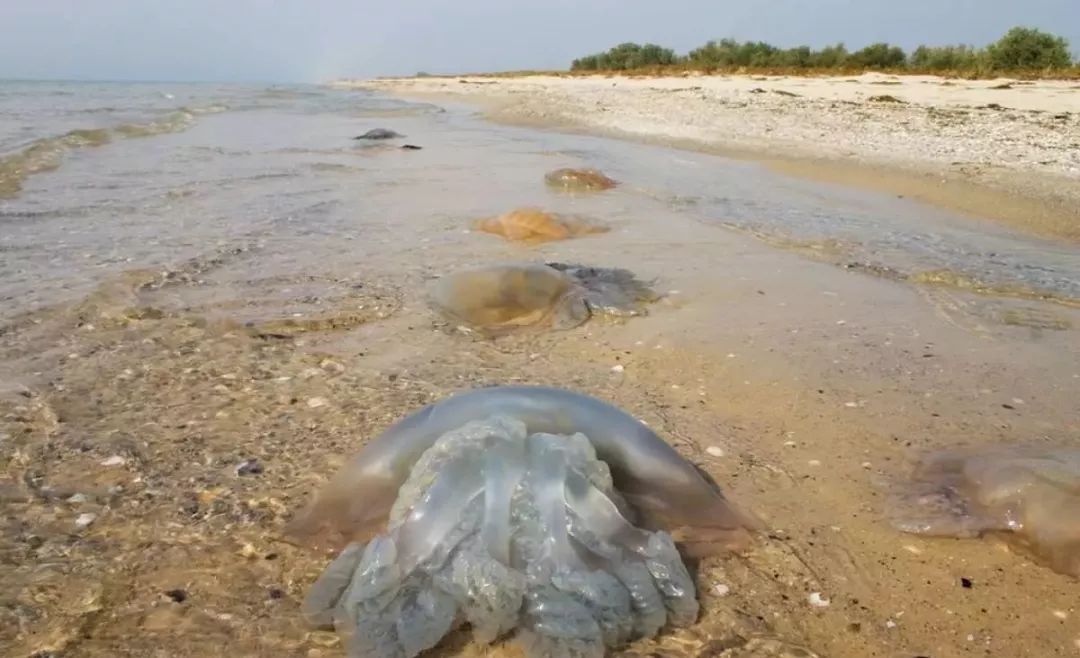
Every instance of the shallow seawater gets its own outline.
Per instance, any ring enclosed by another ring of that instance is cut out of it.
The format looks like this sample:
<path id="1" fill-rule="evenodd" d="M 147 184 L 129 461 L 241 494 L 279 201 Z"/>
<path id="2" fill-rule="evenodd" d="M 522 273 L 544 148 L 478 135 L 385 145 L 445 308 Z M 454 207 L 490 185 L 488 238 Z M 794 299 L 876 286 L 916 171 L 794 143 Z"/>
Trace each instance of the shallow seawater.
<path id="1" fill-rule="evenodd" d="M 408 244 L 412 250 L 436 243 L 475 220 L 532 204 L 554 211 L 572 211 L 617 225 L 622 217 L 647 216 L 659 224 L 680 217 L 737 227 L 866 271 L 913 278 L 944 270 L 973 289 L 1030 290 L 1068 299 L 1080 298 L 1080 256 L 1075 249 L 959 219 L 920 204 L 768 174 L 756 166 L 709 156 L 604 140 L 493 126 L 460 111 L 320 88 L 8 83 L 0 89 L 0 157 L 10 159 L 43 140 L 60 138 L 74 130 L 105 130 L 112 136 L 98 146 L 64 146 L 55 167 L 23 177 L 20 192 L 0 201 L 0 302 L 4 319 L 31 308 L 77 298 L 106 276 L 127 269 L 164 266 L 229 248 L 254 248 L 247 262 L 264 276 L 336 269 L 365 258 L 382 258 Z M 542 173 L 563 166 L 596 167 L 624 184 L 604 194 L 571 196 L 544 187 Z M 365 144 L 349 138 L 382 124 L 391 126 L 423 151 L 399 151 L 396 143 Z M 133 125 L 142 127 L 148 136 L 123 138 Z M 401 268 L 417 270 L 424 264 L 415 258 Z"/>
<path id="2" fill-rule="evenodd" d="M 990 640 L 1006 654 L 1054 655 L 1074 648 L 1075 582 L 977 542 L 926 542 L 897 533 L 874 503 L 871 475 L 893 472 L 911 449 L 1030 437 L 1076 441 L 1080 375 L 1076 309 L 994 293 L 1035 289 L 1076 298 L 1077 252 L 898 199 L 786 178 L 745 162 L 622 142 L 488 125 L 464 110 L 315 87 L 5 84 L 0 87 L 0 159 L 60 137 L 59 158 L 28 174 L 17 167 L 18 189 L 0 199 L 0 504 L 0 581 L 14 584 L 0 603 L 0 645 L 14 655 L 144 656 L 241 654 L 331 658 L 343 654 L 337 638 L 304 625 L 299 602 L 328 561 L 281 540 L 288 518 L 366 441 L 415 409 L 458 391 L 496 384 L 541 384 L 590 393 L 634 414 L 765 520 L 772 533 L 744 557 L 705 560 L 693 570 L 703 612 L 699 623 L 632 646 L 625 655 L 807 656 L 926 655 L 960 657 Z M 487 339 L 443 330 L 425 298 L 435 279 L 449 273 L 520 261 L 628 269 L 662 295 L 646 314 L 608 323 L 598 318 L 572 330 Z M 528 206 L 604 224 L 611 231 L 536 246 L 471 230 L 476 220 Z M 568 194 L 545 185 L 544 173 L 564 167 L 596 168 L 621 184 L 600 193 Z M 437 656 L 478 656 L 468 637 L 450 636 Z M 407 137 L 369 145 L 350 138 L 382 126 Z"/>

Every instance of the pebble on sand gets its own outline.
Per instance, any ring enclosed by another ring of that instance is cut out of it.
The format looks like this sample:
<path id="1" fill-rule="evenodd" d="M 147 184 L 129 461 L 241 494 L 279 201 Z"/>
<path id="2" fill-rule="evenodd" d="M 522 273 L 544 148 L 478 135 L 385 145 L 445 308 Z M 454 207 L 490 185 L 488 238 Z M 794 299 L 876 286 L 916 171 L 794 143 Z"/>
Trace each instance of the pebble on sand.
<path id="1" fill-rule="evenodd" d="M 340 374 L 345 372 L 346 369 L 344 365 L 330 359 L 325 359 L 320 362 L 319 366 L 324 370 Z"/>
<path id="2" fill-rule="evenodd" d="M 263 473 L 264 469 L 262 465 L 255 459 L 247 459 L 237 465 L 235 469 L 238 476 L 249 475 L 257 475 Z"/>
<path id="3" fill-rule="evenodd" d="M 79 515 L 75 521 L 76 528 L 85 528 L 92 524 L 96 519 L 98 515 L 91 513 L 84 513 Z"/>
<path id="4" fill-rule="evenodd" d="M 176 603 L 182 603 L 189 597 L 186 591 L 182 589 L 173 589 L 165 592 L 164 593 L 169 599 Z"/>
<path id="5" fill-rule="evenodd" d="M 813 592 L 808 595 L 808 603 L 812 606 L 818 608 L 824 608 L 830 606 L 830 601 L 822 596 L 820 592 Z"/>

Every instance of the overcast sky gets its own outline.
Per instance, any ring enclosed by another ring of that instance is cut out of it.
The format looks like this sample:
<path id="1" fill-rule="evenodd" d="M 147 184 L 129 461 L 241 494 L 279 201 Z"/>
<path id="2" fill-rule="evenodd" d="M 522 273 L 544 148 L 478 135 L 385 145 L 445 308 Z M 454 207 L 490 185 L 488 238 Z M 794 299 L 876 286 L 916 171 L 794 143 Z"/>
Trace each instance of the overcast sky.
<path id="1" fill-rule="evenodd" d="M 999 37 L 1009 27 L 1020 24 L 1051 30 L 1069 39 L 1074 51 L 1080 49 L 1080 0 L 401 0 L 378 2 L 353 0 L 0 0 L 0 78 L 23 78 L 131 80 L 318 81 L 345 76 L 563 68 L 576 56 L 598 51 L 624 41 L 655 42 L 683 52 L 713 38 L 761 39 L 780 46 L 821 45 L 842 41 L 853 48 L 884 40 L 909 48 L 922 44 L 968 43 L 980 46 Z"/>

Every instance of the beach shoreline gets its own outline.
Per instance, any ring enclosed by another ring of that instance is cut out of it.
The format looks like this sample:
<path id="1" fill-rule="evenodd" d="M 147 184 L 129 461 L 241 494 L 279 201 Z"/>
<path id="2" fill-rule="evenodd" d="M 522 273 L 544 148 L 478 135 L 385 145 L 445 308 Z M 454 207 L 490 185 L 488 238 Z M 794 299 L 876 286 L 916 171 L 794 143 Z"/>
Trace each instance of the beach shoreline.
<path id="1" fill-rule="evenodd" d="M 1080 85 L 1065 81 L 954 81 L 934 77 L 867 74 L 856 77 L 800 78 L 752 76 L 681 76 L 644 78 L 527 76 L 518 78 L 432 77 L 333 82 L 332 87 L 371 90 L 405 98 L 466 103 L 480 108 L 487 119 L 506 124 L 625 139 L 755 161 L 781 173 L 903 196 L 1045 238 L 1080 242 Z"/>
<path id="2" fill-rule="evenodd" d="M 957 540 L 906 535 L 892 525 L 891 483 L 902 483 L 925 451 L 1002 444 L 1075 445 L 1080 434 L 1079 300 L 1074 249 L 987 225 L 977 226 L 927 205 L 776 174 L 758 164 L 616 140 L 505 127 L 483 121 L 461 95 L 413 105 L 380 95 L 303 89 L 237 92 L 239 108 L 270 102 L 272 109 L 207 113 L 185 130 L 72 153 L 56 171 L 30 177 L 17 198 L 0 203 L 9 304 L 0 317 L 0 499 L 11 511 L 0 523 L 0 579 L 13 584 L 0 614 L 0 643 L 10 655 L 155 656 L 268 655 L 309 658 L 342 657 L 341 637 L 305 622 L 302 605 L 330 557 L 286 537 L 287 523 L 368 441 L 417 409 L 455 393 L 494 385 L 523 384 L 564 388 L 608 401 L 650 427 L 769 528 L 748 551 L 692 563 L 701 614 L 693 628 L 672 629 L 611 654 L 623 658 L 924 656 L 966 658 L 991 646 L 1000 655 L 1069 655 L 1077 645 L 1075 580 L 1045 567 L 1000 538 Z M 462 326 L 432 305 L 433 286 L 448 274 L 499 263 L 560 263 L 628 270 L 657 293 L 646 314 L 612 319 L 601 312 L 573 330 L 530 328 L 494 338 Z M 560 241 L 526 244 L 475 230 L 476 221 L 529 205 L 611 230 Z M 474 643 L 464 627 L 424 655 L 430 658 L 521 658 L 511 637 L 490 647 Z M 567 193 L 545 182 L 551 170 L 597 166 L 621 184 L 596 194 Z M 376 143 L 350 138 L 380 125 L 408 137 Z"/>

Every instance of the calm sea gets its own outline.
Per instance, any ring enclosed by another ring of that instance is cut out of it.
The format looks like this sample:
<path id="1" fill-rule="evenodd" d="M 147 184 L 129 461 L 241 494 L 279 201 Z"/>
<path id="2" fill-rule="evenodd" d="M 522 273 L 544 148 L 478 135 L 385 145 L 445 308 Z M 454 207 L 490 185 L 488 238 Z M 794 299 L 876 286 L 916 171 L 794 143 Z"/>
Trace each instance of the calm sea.
<path id="1" fill-rule="evenodd" d="M 659 223 L 691 219 L 761 235 L 782 248 L 795 248 L 865 273 L 899 277 L 942 269 L 994 286 L 1017 287 L 1080 299 L 1080 258 L 1075 248 L 1026 237 L 983 223 L 974 223 L 913 202 L 775 175 L 755 164 L 637 144 L 500 126 L 484 122 L 467 108 L 400 101 L 364 92 L 309 86 L 242 86 L 217 84 L 0 82 L 0 322 L 37 309 L 81 300 L 103 282 L 134 270 L 181 270 L 195 277 L 215 266 L 214 303 L 239 305 L 258 289 L 295 287 L 308 278 L 376 265 L 383 276 L 403 275 L 419 281 L 439 274 L 438 256 L 451 263 L 447 250 L 474 219 L 530 204 L 616 223 L 622 218 L 646 216 Z M 555 194 L 542 185 L 543 172 L 565 166 L 596 166 L 625 184 L 610 194 L 576 198 Z M 377 126 L 394 129 L 407 137 L 391 143 L 362 143 L 351 138 Z M 401 150 L 402 142 L 421 146 L 423 150 Z"/>

